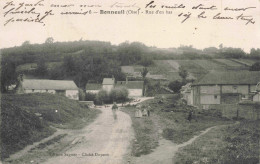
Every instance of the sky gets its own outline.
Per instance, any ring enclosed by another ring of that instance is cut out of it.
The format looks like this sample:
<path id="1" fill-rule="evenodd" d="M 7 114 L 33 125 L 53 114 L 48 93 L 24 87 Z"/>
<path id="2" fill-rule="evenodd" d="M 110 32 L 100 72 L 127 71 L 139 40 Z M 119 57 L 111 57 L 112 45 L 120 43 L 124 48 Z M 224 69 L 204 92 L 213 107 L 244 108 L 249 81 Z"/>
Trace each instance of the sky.
<path id="1" fill-rule="evenodd" d="M 159 9 L 165 12 L 166 11 L 159 8 L 162 5 L 168 5 L 183 4 L 187 7 L 184 9 L 171 9 L 172 14 L 152 14 L 130 15 L 102 15 L 98 14 L 94 15 L 70 16 L 63 16 L 59 14 L 62 11 L 68 11 L 68 9 L 54 8 L 48 7 L 52 4 L 64 4 L 63 0 L 43 0 L 45 7 L 37 8 L 37 11 L 44 12 L 51 9 L 56 14 L 45 18 L 45 26 L 38 23 L 13 23 L 3 26 L 6 20 L 10 19 L 13 15 L 2 16 L 8 10 L 2 10 L 4 5 L 10 1 L 6 0 L 0 2 L 1 8 L 0 33 L 0 48 L 4 48 L 16 46 L 20 46 L 23 42 L 28 40 L 31 43 L 44 43 L 47 37 L 53 37 L 55 41 L 60 41 L 91 40 L 109 41 L 113 44 L 118 44 L 127 41 L 132 42 L 137 41 L 142 42 L 148 46 L 155 46 L 159 48 L 179 47 L 181 45 L 191 45 L 196 48 L 202 49 L 208 47 L 218 47 L 221 43 L 226 47 L 233 47 L 245 49 L 244 51 L 249 52 L 251 48 L 260 48 L 260 1 L 258 0 L 164 0 L 156 0 L 157 8 L 148 10 L 156 12 Z M 115 1 L 99 0 L 65 0 L 66 4 L 73 4 L 78 7 L 71 8 L 71 11 L 80 11 L 79 5 L 82 4 L 92 5 L 90 4 L 101 5 L 103 10 L 122 10 L 119 8 L 111 8 L 110 6 L 116 2 L 123 3 L 126 5 L 135 4 L 141 8 L 141 11 L 145 13 L 145 5 L 152 0 L 119 0 Z M 246 21 L 230 20 L 213 20 L 212 18 L 216 13 L 220 13 L 224 16 L 228 16 L 235 17 L 241 14 L 253 16 L 255 23 L 251 24 L 245 25 Z M 205 5 L 205 7 L 215 5 L 217 9 L 212 11 L 206 11 L 207 19 L 198 19 L 197 15 L 204 10 L 192 10 L 191 8 L 201 3 Z M 255 8 L 237 12 L 231 11 L 223 11 L 226 6 L 232 8 L 255 7 Z M 191 12 L 191 17 L 181 24 L 184 17 L 177 17 L 181 13 L 185 14 Z M 26 3 L 35 3 L 40 0 L 27 0 Z M 24 1 L 17 0 L 13 0 L 16 5 Z M 99 11 L 99 8 L 87 8 L 97 11 Z M 14 15 L 16 18 L 20 15 Z M 83 8 L 84 11 L 88 9 Z"/>

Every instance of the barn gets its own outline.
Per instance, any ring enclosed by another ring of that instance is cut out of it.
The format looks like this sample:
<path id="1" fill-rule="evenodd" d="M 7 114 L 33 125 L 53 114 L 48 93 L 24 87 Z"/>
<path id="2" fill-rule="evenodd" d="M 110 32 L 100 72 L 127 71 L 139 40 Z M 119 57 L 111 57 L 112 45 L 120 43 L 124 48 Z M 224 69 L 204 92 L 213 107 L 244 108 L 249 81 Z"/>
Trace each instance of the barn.
<path id="1" fill-rule="evenodd" d="M 191 96 L 192 96 L 191 104 L 197 106 L 201 106 L 205 109 L 211 105 L 222 104 L 237 104 L 241 101 L 246 100 L 253 101 L 253 97 L 255 96 L 256 86 L 260 80 L 260 71 L 233 71 L 231 72 L 212 72 L 206 75 L 201 79 L 192 84 Z"/>
<path id="2" fill-rule="evenodd" d="M 38 79 L 24 79 L 19 83 L 17 88 L 16 89 L 16 93 L 20 94 L 23 93 L 50 93 L 62 95 L 75 100 L 79 100 L 79 93 L 78 88 L 73 81 L 65 80 L 56 80 Z"/>

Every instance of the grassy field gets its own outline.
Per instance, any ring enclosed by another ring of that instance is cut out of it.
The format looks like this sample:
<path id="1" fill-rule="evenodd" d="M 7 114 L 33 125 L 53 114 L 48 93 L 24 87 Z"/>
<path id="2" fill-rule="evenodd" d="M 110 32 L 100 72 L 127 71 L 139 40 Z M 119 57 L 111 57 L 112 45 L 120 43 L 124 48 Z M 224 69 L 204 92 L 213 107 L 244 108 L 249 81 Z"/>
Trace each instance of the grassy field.
<path id="1" fill-rule="evenodd" d="M 197 64 L 206 70 L 212 70 L 223 71 L 226 69 L 221 65 L 217 64 L 213 62 L 211 61 L 213 60 L 192 60 L 190 61 Z"/>
<path id="2" fill-rule="evenodd" d="M 221 164 L 225 163 L 232 164 L 257 164 L 259 161 L 259 156 L 260 150 L 259 144 L 260 130 L 259 125 L 260 127 L 260 121 L 246 121 L 244 120 L 239 123 L 227 126 L 221 126 L 210 131 L 206 134 L 198 139 L 193 143 L 183 148 L 176 154 L 176 158 L 175 162 L 180 164 L 183 163 L 191 164 L 194 163 L 212 163 Z"/>
<path id="3" fill-rule="evenodd" d="M 11 154 L 21 149 L 27 145 L 53 134 L 54 129 L 50 128 L 50 125 L 61 128 L 82 128 L 95 119 L 99 112 L 100 111 L 89 109 L 87 106 L 79 104 L 77 101 L 71 100 L 65 97 L 51 94 L 36 94 L 23 94 L 19 95 L 7 94 L 3 94 L 1 98 L 1 133 L 1 140 L 2 152 L 1 156 L 4 158 L 8 157 L 10 153 Z"/>
<path id="4" fill-rule="evenodd" d="M 134 156 L 137 156 L 151 152 L 158 144 L 158 139 L 161 134 L 165 139 L 166 139 L 178 144 L 185 142 L 192 138 L 194 136 L 200 133 L 200 131 L 204 130 L 210 127 L 218 125 L 224 125 L 233 123 L 233 121 L 220 117 L 219 113 L 213 111 L 203 112 L 197 112 L 192 118 L 191 122 L 187 120 L 191 107 L 184 105 L 177 95 L 169 95 L 156 96 L 154 100 L 148 100 L 142 103 L 141 102 L 141 106 L 151 106 L 151 117 L 136 118 L 134 117 L 135 107 L 127 107 L 123 110 L 131 116 L 133 122 L 133 126 L 135 133 L 136 141 L 134 141 L 132 151 Z"/>
<path id="5" fill-rule="evenodd" d="M 123 111 L 129 114 L 132 120 L 133 125 L 132 125 L 135 131 L 135 135 L 136 139 L 133 141 L 132 148 L 132 155 L 135 156 L 139 156 L 144 154 L 148 154 L 153 151 L 151 150 L 158 146 L 159 133 L 158 132 L 157 120 L 158 120 L 155 115 L 150 116 L 152 117 L 135 118 L 135 109 L 137 109 L 133 106 L 128 106 L 123 109 Z"/>
<path id="6" fill-rule="evenodd" d="M 181 66 L 194 76 L 194 77 L 198 79 L 199 78 L 201 77 L 207 73 L 208 73 L 208 70 L 205 69 L 196 63 L 191 60 L 176 60 L 180 65 Z"/>
<path id="7" fill-rule="evenodd" d="M 148 105 L 151 106 L 153 113 L 160 117 L 160 125 L 163 131 L 163 137 L 171 140 L 175 143 L 179 144 L 187 141 L 195 135 L 196 135 L 201 131 L 213 126 L 232 123 L 233 121 L 220 117 L 220 114 L 214 111 L 200 112 L 196 112 L 193 108 L 186 105 L 181 103 L 182 102 L 177 95 L 167 95 L 162 98 L 158 97 L 152 100 L 148 100 L 147 102 L 144 102 L 144 105 Z M 193 114 L 191 122 L 187 120 L 190 110 L 194 110 L 196 114 Z"/>
<path id="8" fill-rule="evenodd" d="M 244 66 L 240 64 L 230 60 L 226 59 L 213 59 L 224 64 L 225 65 L 233 67 L 239 67 Z"/>

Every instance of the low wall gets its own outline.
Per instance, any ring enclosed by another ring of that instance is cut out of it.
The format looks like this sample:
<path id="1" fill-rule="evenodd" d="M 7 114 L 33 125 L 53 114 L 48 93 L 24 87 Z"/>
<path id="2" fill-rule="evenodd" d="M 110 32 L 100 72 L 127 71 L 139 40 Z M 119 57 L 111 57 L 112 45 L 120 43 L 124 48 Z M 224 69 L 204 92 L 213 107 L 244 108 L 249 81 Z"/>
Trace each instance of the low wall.
<path id="1" fill-rule="evenodd" d="M 260 119 L 260 108 L 253 105 L 247 105 L 249 104 L 244 105 L 232 104 L 223 104 L 219 105 L 210 105 L 208 110 L 213 109 L 215 109 L 221 111 L 222 115 L 222 117 L 230 118 L 234 118 L 238 116 L 240 118 L 248 119 L 251 120 L 255 120 Z"/>

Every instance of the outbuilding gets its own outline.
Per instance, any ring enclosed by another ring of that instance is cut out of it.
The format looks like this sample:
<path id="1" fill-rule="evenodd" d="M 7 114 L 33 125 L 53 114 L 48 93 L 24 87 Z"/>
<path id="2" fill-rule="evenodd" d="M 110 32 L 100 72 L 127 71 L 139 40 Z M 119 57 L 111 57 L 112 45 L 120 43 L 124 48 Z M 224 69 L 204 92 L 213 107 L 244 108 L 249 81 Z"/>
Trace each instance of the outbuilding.
<path id="1" fill-rule="evenodd" d="M 38 79 L 22 79 L 16 88 L 16 93 L 20 94 L 25 93 L 49 93 L 62 95 L 75 100 L 79 100 L 79 93 L 78 88 L 74 82 L 69 80 L 56 80 Z"/>

